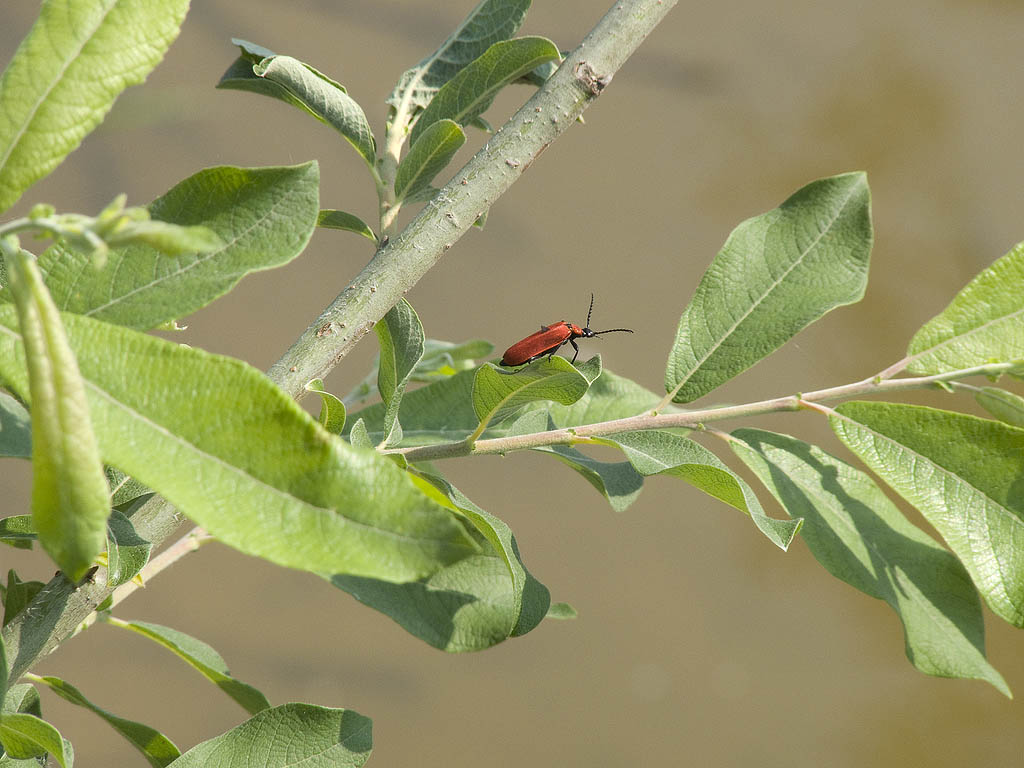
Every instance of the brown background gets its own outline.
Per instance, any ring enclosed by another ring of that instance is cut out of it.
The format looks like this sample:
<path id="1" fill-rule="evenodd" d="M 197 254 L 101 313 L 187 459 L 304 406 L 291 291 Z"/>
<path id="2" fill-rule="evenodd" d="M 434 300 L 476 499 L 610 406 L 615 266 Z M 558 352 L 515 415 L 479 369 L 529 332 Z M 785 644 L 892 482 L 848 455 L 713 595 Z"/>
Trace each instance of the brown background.
<path id="1" fill-rule="evenodd" d="M 827 576 L 799 541 L 788 555 L 776 550 L 742 515 L 668 479 L 655 479 L 626 514 L 614 514 L 581 478 L 539 455 L 452 462 L 444 467 L 469 496 L 513 525 L 530 570 L 581 613 L 574 622 L 547 622 L 531 634 L 483 653 L 454 657 L 435 651 L 313 576 L 278 569 L 214 543 L 157 579 L 118 611 L 121 616 L 165 623 L 213 644 L 240 678 L 263 689 L 274 704 L 295 700 L 350 707 L 374 718 L 376 766 L 652 765 L 783 766 L 1018 765 L 1024 752 L 1023 703 L 1009 702 L 983 683 L 924 678 L 904 660 L 901 626 L 888 608 Z M 735 402 L 854 381 L 899 359 L 911 335 L 972 276 L 1023 238 L 1021 60 L 1024 12 L 1016 2 L 732 2 L 680 5 L 615 78 L 598 103 L 493 207 L 486 230 L 470 232 L 409 295 L 432 337 L 492 339 L 501 349 L 546 321 L 584 319 L 589 292 L 597 294 L 594 325 L 637 329 L 592 345 L 612 368 L 658 390 L 678 317 L 703 269 L 739 221 L 773 207 L 810 179 L 859 168 L 869 171 L 877 226 L 872 275 L 865 302 L 830 315 L 712 399 Z M 381 137 L 384 98 L 401 72 L 435 47 L 472 5 L 471 1 L 206 0 L 195 4 L 179 39 L 145 86 L 127 92 L 100 129 L 16 208 L 41 199 L 66 210 L 96 211 L 120 191 L 142 204 L 204 166 L 322 163 L 322 206 L 350 210 L 371 221 L 376 199 L 360 160 L 331 130 L 276 102 L 212 87 L 235 54 L 228 39 L 236 35 L 306 60 L 347 85 Z M 35 671 L 64 676 L 103 706 L 161 728 L 183 749 L 242 722 L 244 713 L 174 658 L 144 640 L 101 625 L 69 643 Z M 367 240 L 323 231 L 293 265 L 248 278 L 232 294 L 193 316 L 180 340 L 268 367 L 371 255 Z M 74 743 L 80 765 L 143 765 L 143 761 L 97 718 L 44 693 L 44 710 Z M 573 48 L 607 6 L 580 1 L 536 4 L 523 30 Z M 1021 634 L 989 616 L 989 658 L 1019 693 L 1024 690 Z M 39 3 L 9 0 L 0 14 L 0 62 L 6 62 L 37 11 Z M 27 464 L 8 460 L 0 470 L 0 515 L 26 511 Z M 842 454 L 817 416 L 803 414 L 761 419 L 757 424 L 813 439 Z M 368 338 L 327 383 L 342 394 L 362 377 L 375 350 Z M 46 581 L 53 569 L 42 557 L 2 550 L 0 567 Z M 511 88 L 487 115 L 498 126 L 528 91 Z M 921 401 L 968 407 L 932 396 Z"/>

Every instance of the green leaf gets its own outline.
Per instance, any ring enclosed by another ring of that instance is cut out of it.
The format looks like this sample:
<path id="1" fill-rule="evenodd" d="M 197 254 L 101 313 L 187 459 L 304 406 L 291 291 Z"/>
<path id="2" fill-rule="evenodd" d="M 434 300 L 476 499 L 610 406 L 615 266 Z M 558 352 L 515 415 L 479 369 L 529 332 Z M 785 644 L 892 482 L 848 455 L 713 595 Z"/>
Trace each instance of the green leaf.
<path id="1" fill-rule="evenodd" d="M 575 608 L 569 604 L 564 602 L 552 603 L 545 618 L 560 620 L 570 620 L 578 617 L 578 613 Z"/>
<path id="2" fill-rule="evenodd" d="M 7 659 L 5 642 L 0 634 L 0 702 L 6 703 L 9 681 L 9 669 Z M 15 575 L 13 570 L 9 571 L 8 586 L 9 588 L 11 577 Z M 8 711 L 5 706 L 0 712 L 1 717 L 3 712 Z M 5 608 L 5 617 L 6 615 L 6 606 Z"/>
<path id="3" fill-rule="evenodd" d="M 426 129 L 442 119 L 450 119 L 462 125 L 466 125 L 482 114 L 491 104 L 498 92 L 506 85 L 546 62 L 560 59 L 558 48 L 548 39 L 541 37 L 524 37 L 494 43 L 481 55 L 460 71 L 439 89 L 410 132 L 410 142 L 413 146 Z"/>
<path id="4" fill-rule="evenodd" d="M 159 768 L 167 766 L 181 754 L 177 747 L 163 734 L 147 725 L 117 716 L 96 705 L 86 698 L 76 687 L 57 677 L 32 675 L 31 679 L 47 686 L 63 699 L 93 712 L 104 720 L 133 746 L 140 751 L 150 765 Z"/>
<path id="5" fill-rule="evenodd" d="M 834 308 L 860 300 L 865 290 L 872 239 L 869 191 L 864 173 L 849 173 L 809 183 L 774 210 L 743 222 L 735 229 L 703 277 L 691 301 L 681 318 L 666 371 L 665 385 L 674 402 L 689 402 L 705 395 L 776 350 L 798 332 Z"/>
<path id="6" fill-rule="evenodd" d="M 122 230 L 105 236 L 104 240 L 111 246 L 143 244 L 167 256 L 179 256 L 189 253 L 204 254 L 222 250 L 226 245 L 215 232 L 203 226 L 184 226 L 151 219 L 125 225 Z"/>
<path id="7" fill-rule="evenodd" d="M 148 562 L 152 546 L 150 542 L 138 536 L 130 520 L 120 511 L 114 509 L 107 523 L 107 586 L 114 587 L 127 582 L 137 575 Z"/>
<path id="8" fill-rule="evenodd" d="M 422 132 L 398 166 L 395 181 L 395 192 L 398 200 L 402 200 L 408 195 L 414 194 L 429 186 L 436 175 L 448 165 L 454 155 L 466 140 L 465 132 L 456 122 L 442 118 Z"/>
<path id="9" fill-rule="evenodd" d="M 346 417 L 346 409 L 343 402 L 338 398 L 325 390 L 322 379 L 316 378 L 308 382 L 305 386 L 306 391 L 315 392 L 321 397 L 321 408 L 318 420 L 330 434 L 341 434 L 344 428 Z"/>
<path id="10" fill-rule="evenodd" d="M 106 520 L 110 513 L 108 490 L 93 429 L 83 380 L 57 311 L 31 254 L 21 250 L 8 260 L 9 277 L 17 311 L 17 324 L 10 307 L 5 307 L 11 327 L 19 329 L 24 345 L 17 350 L 25 357 L 8 359 L 23 377 L 27 366 L 28 383 L 20 393 L 23 399 L 31 400 L 33 462 L 32 512 L 34 526 L 44 549 L 72 581 L 80 579 L 103 547 Z"/>
<path id="11" fill-rule="evenodd" d="M 629 462 L 602 462 L 589 457 L 570 446 L 556 446 L 532 449 L 537 452 L 552 455 L 581 475 L 589 483 L 607 500 L 616 512 L 624 512 L 639 495 L 643 484 L 643 478 Z"/>
<path id="12" fill-rule="evenodd" d="M 1009 697 L 1007 683 L 985 658 L 984 625 L 980 601 L 961 562 L 920 529 L 910 523 L 868 475 L 824 451 L 790 436 L 743 428 L 732 433 L 737 440 L 729 442 L 738 456 L 756 473 L 791 517 L 805 519 L 800 533 L 815 557 L 832 575 L 867 594 L 888 603 L 903 623 L 906 655 L 916 668 L 928 675 L 985 680 Z"/>
<path id="13" fill-rule="evenodd" d="M 477 5 L 438 49 L 414 67 L 404 72 L 386 102 L 397 109 L 404 101 L 414 108 L 426 107 L 439 89 L 456 75 L 461 69 L 484 53 L 493 43 L 511 38 L 519 29 L 531 4 L 531 0 L 481 0 Z"/>
<path id="14" fill-rule="evenodd" d="M 22 581 L 13 569 L 9 569 L 7 581 L 3 596 L 3 626 L 9 624 L 31 601 L 45 585 L 38 581 Z M 2 686 L 0 686 L 0 697 L 2 697 Z"/>
<path id="15" fill-rule="evenodd" d="M 71 768 L 73 761 L 73 751 L 70 743 L 63 739 L 58 730 L 44 720 L 31 714 L 17 713 L 4 713 L 0 720 L 0 741 L 3 745 L 8 756 L 20 759 L 39 757 L 49 754 L 64 768 Z"/>
<path id="16" fill-rule="evenodd" d="M 877 402 L 848 402 L 839 406 L 829 420 L 838 437 L 878 475 L 925 516 L 964 565 L 991 610 L 1015 626 L 1024 626 L 1024 495 L 1020 490 L 1020 480 L 1024 475 L 1024 430 L 968 415 L 917 406 Z"/>
<path id="17" fill-rule="evenodd" d="M 716 455 L 702 446 L 685 437 L 664 431 L 650 431 L 622 433 L 597 440 L 621 449 L 639 473 L 644 476 L 663 474 L 679 478 L 708 494 L 747 514 L 766 537 L 782 550 L 787 550 L 801 527 L 802 520 L 780 520 L 766 515 L 756 497 L 745 481 L 720 461 Z"/>
<path id="18" fill-rule="evenodd" d="M 5 392 L 0 392 L 0 457 L 31 458 L 31 424 L 28 412 L 18 401 Z"/>
<path id="19" fill-rule="evenodd" d="M 380 348 L 378 368 L 377 387 L 385 407 L 384 438 L 381 445 L 388 446 L 399 443 L 402 438 L 402 429 L 398 418 L 401 401 L 411 373 L 422 357 L 424 349 L 424 333 L 422 325 L 414 309 L 405 299 L 401 299 L 375 326 Z"/>
<path id="20" fill-rule="evenodd" d="M 262 768 L 292 768 L 296 766 L 322 766 L 334 768 L 358 768 L 366 763 L 372 749 L 372 720 L 352 710 L 335 709 L 300 703 L 291 703 L 262 711 L 244 723 L 219 736 L 199 744 L 171 764 L 174 768 L 207 768 L 211 766 L 258 766 Z"/>
<path id="21" fill-rule="evenodd" d="M 92 415 L 104 459 L 162 494 L 183 513 L 228 545 L 281 565 L 321 573 L 350 573 L 397 581 L 419 578 L 478 550 L 448 510 L 425 498 L 397 466 L 374 452 L 357 450 L 330 434 L 260 372 L 243 363 L 77 315 L 62 316 L 85 380 Z M 20 357 L 22 353 L 13 309 L 0 305 L 0 374 L 18 394 L 27 389 Z"/>
<path id="22" fill-rule="evenodd" d="M 10 686 L 0 700 L 0 713 L 14 712 L 31 714 L 41 717 L 41 708 L 39 695 L 33 686 L 26 684 L 19 684 Z M 3 649 L 3 643 L 0 639 L 0 649 Z"/>
<path id="23" fill-rule="evenodd" d="M 485 340 L 477 339 L 457 343 L 432 339 L 425 339 L 423 356 L 412 373 L 410 379 L 419 382 L 430 382 L 449 377 L 460 371 L 475 369 L 479 359 L 488 356 L 493 350 L 493 344 Z"/>
<path id="24" fill-rule="evenodd" d="M 975 399 L 984 409 L 1001 421 L 1014 426 L 1024 427 L 1024 399 L 1018 395 L 996 387 L 984 387 L 975 392 Z"/>
<path id="25" fill-rule="evenodd" d="M 21 549 L 31 549 L 33 544 L 38 538 L 30 515 L 15 515 L 0 519 L 0 541 L 13 547 Z"/>
<path id="26" fill-rule="evenodd" d="M 189 0 L 169 0 L 140 7 L 132 3 L 112 3 L 107 0 L 79 0 L 73 3 L 50 0 L 43 3 L 38 18 L 0 78 L 0 212 L 14 204 L 31 184 L 50 173 L 105 116 L 122 90 L 143 81 L 160 60 L 177 35 L 189 5 Z"/>
<path id="27" fill-rule="evenodd" d="M 152 491 L 139 481 L 112 467 L 107 466 L 105 471 L 111 494 L 111 506 L 120 509 L 127 514 L 124 508 L 138 498 L 152 495 Z"/>
<path id="28" fill-rule="evenodd" d="M 449 652 L 463 652 L 480 650 L 534 629 L 546 615 L 550 602 L 549 592 L 523 566 L 513 534 L 504 522 L 481 509 L 441 477 L 425 473 L 418 476 L 456 511 L 462 514 L 489 545 L 490 552 L 460 562 L 418 582 L 397 585 L 354 577 L 335 577 L 331 582 L 364 603 L 386 614 L 411 633 L 433 646 Z"/>
<path id="29" fill-rule="evenodd" d="M 209 645 L 184 633 L 161 625 L 137 621 L 125 621 L 108 616 L 107 622 L 115 626 L 133 631 L 156 642 L 171 651 L 199 672 L 252 715 L 271 706 L 265 696 L 257 689 L 232 677 L 222 657 Z"/>
<path id="30" fill-rule="evenodd" d="M 562 357 L 550 357 L 514 372 L 489 364 L 477 369 L 473 384 L 473 408 L 480 425 L 485 425 L 505 419 L 527 404 L 536 401 L 552 401 L 566 405 L 577 402 L 587 391 L 590 386 L 601 374 L 601 360 L 599 354 L 577 367 Z"/>
<path id="31" fill-rule="evenodd" d="M 907 370 L 918 375 L 932 375 L 994 362 L 1009 362 L 1024 358 L 1024 243 L 1020 243 L 974 278 L 941 313 L 923 326 L 911 340 L 907 353 L 911 360 Z"/>
<path id="32" fill-rule="evenodd" d="M 367 238 L 377 244 L 378 238 L 370 227 L 357 216 L 343 211 L 331 209 L 320 210 L 317 221 L 317 226 L 322 228 L 344 230 L 353 232 Z"/>
<path id="33" fill-rule="evenodd" d="M 292 167 L 238 168 L 223 166 L 204 170 L 181 182 L 148 207 L 153 218 L 183 225 L 202 225 L 214 231 L 226 245 L 213 252 L 170 257 L 144 244 L 112 249 L 104 267 L 96 270 L 90 256 L 56 245 L 47 250 L 38 261 L 58 308 L 144 331 L 197 310 L 229 291 L 245 274 L 284 265 L 301 253 L 313 233 L 319 210 L 318 194 L 319 172 L 316 162 Z"/>
<path id="34" fill-rule="evenodd" d="M 361 418 L 356 420 L 349 434 L 349 439 L 352 446 L 356 448 L 372 449 L 374 444 L 370 439 L 364 422 Z"/>
<path id="35" fill-rule="evenodd" d="M 270 54 L 258 62 L 250 65 L 248 75 L 243 66 L 232 66 L 218 84 L 219 88 L 246 90 L 277 98 L 301 109 L 337 131 L 354 147 L 371 169 L 375 168 L 376 150 L 373 136 L 362 108 L 348 94 L 342 85 L 310 66 L 290 56 Z M 244 55 L 246 47 L 252 45 L 241 41 L 235 41 L 243 50 L 243 60 L 251 58 Z M 269 86 L 252 83 L 253 79 L 266 81 Z"/>
<path id="36" fill-rule="evenodd" d="M 262 768 L 294 768 L 298 766 L 323 766 L 333 768 L 358 768 L 369 760 L 373 745 L 373 724 L 370 719 L 351 710 L 338 710 L 301 703 L 289 703 L 259 713 L 244 723 L 216 737 L 198 744 L 172 763 L 173 768 L 207 768 L 211 766 L 258 766 Z"/>

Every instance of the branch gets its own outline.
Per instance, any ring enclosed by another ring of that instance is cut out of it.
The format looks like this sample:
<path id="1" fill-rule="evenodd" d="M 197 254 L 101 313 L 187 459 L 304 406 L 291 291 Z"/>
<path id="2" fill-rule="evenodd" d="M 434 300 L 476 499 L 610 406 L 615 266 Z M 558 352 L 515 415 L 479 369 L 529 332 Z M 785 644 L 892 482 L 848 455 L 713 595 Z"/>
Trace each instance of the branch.
<path id="1" fill-rule="evenodd" d="M 460 236 L 518 179 L 540 153 L 576 121 L 645 38 L 674 6 L 678 0 L 618 0 L 548 82 L 503 126 L 396 238 L 382 248 L 346 289 L 327 307 L 268 373 L 269 377 L 293 397 L 300 398 L 309 379 L 325 376 L 415 283 L 435 264 Z M 113 590 L 106 585 L 106 571 L 100 568 L 94 581 L 76 586 L 59 574 L 2 630 L 13 682 L 39 660 L 76 632 L 79 626 Z M 130 518 L 138 534 L 157 547 L 174 532 L 182 519 L 169 503 L 157 496 Z"/>

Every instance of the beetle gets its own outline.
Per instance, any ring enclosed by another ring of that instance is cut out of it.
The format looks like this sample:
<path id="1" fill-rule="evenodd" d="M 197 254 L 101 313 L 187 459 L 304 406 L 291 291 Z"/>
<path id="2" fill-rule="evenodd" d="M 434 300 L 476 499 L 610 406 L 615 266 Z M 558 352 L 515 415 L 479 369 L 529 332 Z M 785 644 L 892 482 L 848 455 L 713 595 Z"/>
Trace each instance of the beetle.
<path id="1" fill-rule="evenodd" d="M 504 352 L 500 365 L 510 367 L 524 365 L 544 356 L 552 357 L 567 341 L 575 351 L 571 362 L 574 363 L 579 353 L 579 348 L 576 343 L 576 338 L 590 338 L 612 332 L 626 332 L 633 333 L 633 329 L 617 328 L 600 331 L 592 331 L 589 326 L 594 300 L 592 293 L 586 326 L 582 328 L 572 323 L 563 320 L 548 326 L 541 326 L 540 330 L 514 344 Z"/>

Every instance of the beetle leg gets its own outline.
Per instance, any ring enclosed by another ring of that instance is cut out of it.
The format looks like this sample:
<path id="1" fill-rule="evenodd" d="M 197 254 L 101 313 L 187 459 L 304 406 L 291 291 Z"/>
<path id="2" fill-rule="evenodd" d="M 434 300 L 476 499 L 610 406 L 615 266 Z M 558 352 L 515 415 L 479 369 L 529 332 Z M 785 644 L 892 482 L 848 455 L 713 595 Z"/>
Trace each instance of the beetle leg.
<path id="1" fill-rule="evenodd" d="M 575 350 L 574 358 L 573 356 L 571 363 L 574 364 L 577 358 L 580 351 L 574 339 L 570 338 L 569 342 Z"/>

